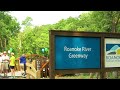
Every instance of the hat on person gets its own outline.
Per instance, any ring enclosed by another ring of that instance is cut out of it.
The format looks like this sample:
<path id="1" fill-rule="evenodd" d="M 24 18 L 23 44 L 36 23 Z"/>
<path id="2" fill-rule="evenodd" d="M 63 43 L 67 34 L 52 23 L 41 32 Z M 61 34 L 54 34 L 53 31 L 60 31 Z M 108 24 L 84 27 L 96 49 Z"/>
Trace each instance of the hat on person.
<path id="1" fill-rule="evenodd" d="M 11 53 L 11 55 L 14 55 L 14 53 Z"/>
<path id="2" fill-rule="evenodd" d="M 5 50 L 3 53 L 7 53 Z"/>
<path id="3" fill-rule="evenodd" d="M 1 53 L 0 53 L 1 56 L 3 54 Z"/>

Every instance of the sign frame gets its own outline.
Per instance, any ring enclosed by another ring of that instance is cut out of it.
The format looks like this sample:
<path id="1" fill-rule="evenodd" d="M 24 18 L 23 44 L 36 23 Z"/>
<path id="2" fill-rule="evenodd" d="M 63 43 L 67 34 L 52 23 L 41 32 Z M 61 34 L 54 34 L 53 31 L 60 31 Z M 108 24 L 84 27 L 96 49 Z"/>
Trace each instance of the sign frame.
<path id="1" fill-rule="evenodd" d="M 55 49 L 54 51 L 55 47 L 54 49 L 55 43 L 54 44 L 55 39 L 56 34 L 57 35 L 64 36 L 68 36 L 77 37 L 75 36 L 80 37 L 93 37 L 100 38 L 100 44 L 102 44 L 101 39 L 102 39 L 100 34 L 94 33 L 90 32 L 92 33 L 88 32 L 84 32 L 72 31 L 60 31 L 56 30 L 58 31 L 54 30 L 50 30 L 49 36 L 50 44 L 50 64 L 49 62 L 50 66 L 49 68 L 50 70 L 50 78 L 54 78 L 55 76 L 55 74 L 64 74 L 77 73 L 81 73 L 82 71 L 82 73 L 86 72 L 90 73 L 88 72 L 100 72 L 101 69 L 79 69 L 73 70 L 74 69 L 66 70 L 55 70 L 55 57 L 54 59 L 55 55 L 55 51 L 54 53 Z M 101 50 L 102 46 L 101 48 L 102 45 L 99 46 L 101 47 L 100 50 L 100 55 L 103 56 L 101 52 L 103 51 L 101 51 L 102 49 Z M 101 68 L 104 66 L 102 66 L 103 64 L 102 63 L 104 62 L 100 62 L 101 64 Z M 101 58 L 100 57 L 100 61 L 104 61 L 102 60 L 101 59 L 103 58 Z"/>
<path id="2" fill-rule="evenodd" d="M 116 38 L 120 39 L 120 34 L 118 33 L 113 33 L 97 32 L 89 32 L 77 31 L 73 31 L 57 30 L 49 30 L 49 43 L 50 47 L 49 45 L 50 49 L 49 48 L 50 52 L 50 56 L 49 69 L 50 79 L 55 79 L 55 75 L 58 74 L 70 74 L 81 73 L 85 73 L 98 72 L 100 73 L 100 77 L 101 79 L 105 78 L 105 73 L 111 71 L 116 71 L 120 70 L 120 67 L 105 67 L 105 51 L 104 53 L 105 49 L 105 38 Z M 80 37 L 91 37 L 100 38 L 100 58 L 101 68 L 99 69 L 80 69 L 72 70 L 74 69 L 66 70 L 56 70 L 55 67 L 55 51 L 54 53 L 55 49 L 54 51 L 55 47 L 54 48 L 55 44 L 55 37 L 56 35 L 63 36 Z"/>

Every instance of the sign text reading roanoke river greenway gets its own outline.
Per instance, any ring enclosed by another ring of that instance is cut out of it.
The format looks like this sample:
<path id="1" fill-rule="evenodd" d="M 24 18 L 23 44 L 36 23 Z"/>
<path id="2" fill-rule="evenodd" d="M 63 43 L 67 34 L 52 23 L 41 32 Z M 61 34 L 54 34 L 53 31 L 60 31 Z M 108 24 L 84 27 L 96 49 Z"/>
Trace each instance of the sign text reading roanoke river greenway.
<path id="1" fill-rule="evenodd" d="M 55 69 L 77 69 L 90 68 L 88 69 L 96 68 L 100 68 L 100 38 L 86 37 L 77 37 L 71 36 L 73 37 L 67 36 L 57 36 L 56 34 L 55 39 Z"/>

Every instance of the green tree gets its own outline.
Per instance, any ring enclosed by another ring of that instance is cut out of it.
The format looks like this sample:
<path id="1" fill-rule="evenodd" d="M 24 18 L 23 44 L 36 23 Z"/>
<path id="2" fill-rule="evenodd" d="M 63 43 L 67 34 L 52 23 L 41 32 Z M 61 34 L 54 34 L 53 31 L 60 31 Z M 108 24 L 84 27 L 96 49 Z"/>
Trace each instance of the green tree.
<path id="1" fill-rule="evenodd" d="M 91 24 L 90 26 L 89 24 L 90 29 L 92 29 L 97 32 L 118 32 L 119 31 L 119 27 L 120 21 L 119 23 L 120 16 L 120 12 L 118 11 L 91 11 L 93 12 L 89 12 L 91 13 L 90 16 L 91 19 L 89 20 Z"/>
<path id="2" fill-rule="evenodd" d="M 17 34 L 18 33 L 19 33 L 20 28 L 20 24 L 18 23 L 16 18 L 12 17 L 9 13 L 11 12 L 0 11 L 0 29 L 1 27 L 0 32 L 0 49 L 1 51 L 6 50 L 10 47 L 7 47 L 9 42 L 10 38 L 16 36 Z"/>
<path id="3" fill-rule="evenodd" d="M 30 17 L 28 15 L 25 20 L 22 21 L 22 25 L 29 26 L 33 25 L 30 23 L 34 20 Z"/>

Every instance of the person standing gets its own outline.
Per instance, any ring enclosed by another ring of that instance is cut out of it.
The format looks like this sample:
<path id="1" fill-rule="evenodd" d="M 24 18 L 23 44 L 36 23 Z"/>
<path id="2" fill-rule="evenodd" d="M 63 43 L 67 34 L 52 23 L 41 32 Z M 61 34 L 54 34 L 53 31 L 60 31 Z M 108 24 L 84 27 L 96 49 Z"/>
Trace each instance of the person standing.
<path id="1" fill-rule="evenodd" d="M 3 62 L 2 59 L 3 61 L 2 57 L 2 53 L 0 53 L 0 76 L 1 76 L 3 69 Z"/>
<path id="2" fill-rule="evenodd" d="M 8 76 L 7 75 L 9 68 L 9 56 L 8 56 L 6 51 L 4 51 L 2 56 L 3 62 L 3 64 L 4 76 Z"/>
<path id="3" fill-rule="evenodd" d="M 11 76 L 13 78 L 15 78 L 15 68 L 14 70 L 15 66 L 15 58 L 14 53 L 11 53 L 10 62 L 9 66 L 10 64 Z"/>
<path id="4" fill-rule="evenodd" d="M 21 73 L 24 77 L 26 74 L 26 59 L 25 54 L 21 54 L 23 55 L 20 57 L 20 63 L 21 69 Z M 24 74 L 23 72 L 24 70 Z"/>

